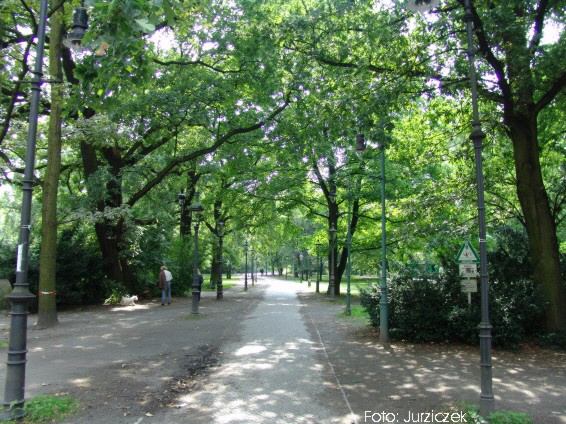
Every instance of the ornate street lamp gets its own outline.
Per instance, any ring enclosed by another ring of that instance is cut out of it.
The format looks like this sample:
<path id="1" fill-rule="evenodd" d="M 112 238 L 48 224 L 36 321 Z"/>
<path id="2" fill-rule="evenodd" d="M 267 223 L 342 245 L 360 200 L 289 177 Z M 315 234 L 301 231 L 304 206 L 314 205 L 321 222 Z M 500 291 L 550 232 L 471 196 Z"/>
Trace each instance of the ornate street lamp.
<path id="1" fill-rule="evenodd" d="M 349 317 L 351 314 L 351 254 L 352 236 L 351 232 L 352 218 L 352 198 L 351 187 L 348 187 L 348 221 L 347 244 L 347 298 L 345 314 Z M 355 151 L 357 156 L 361 159 L 361 157 L 366 150 L 364 135 L 360 133 L 356 137 L 356 146 Z"/>
<path id="2" fill-rule="evenodd" d="M 63 41 L 63 45 L 64 45 L 74 51 L 78 51 L 80 48 L 81 42 L 88 27 L 88 18 L 87 9 L 84 7 L 78 7 L 74 9 L 72 29 L 70 33 L 66 37 Z"/>
<path id="3" fill-rule="evenodd" d="M 481 300 L 481 321 L 479 325 L 481 374 L 480 415 L 486 418 L 495 411 L 495 404 L 492 386 L 492 366 L 491 347 L 492 339 L 491 332 L 492 328 L 489 317 L 489 282 L 487 266 L 486 227 L 484 189 L 483 162 L 482 153 L 485 134 L 482 130 L 479 116 L 477 79 L 475 63 L 475 52 L 472 27 L 473 17 L 471 0 L 464 0 L 464 20 L 466 24 L 467 42 L 467 51 L 472 99 L 472 109 L 473 115 L 472 130 L 470 138 L 474 144 L 477 187 L 478 230 L 479 234 L 480 256 L 480 276 L 481 286 L 480 290 Z M 410 0 L 408 8 L 415 10 L 418 6 L 421 12 L 427 11 L 438 4 L 438 0 Z"/>
<path id="4" fill-rule="evenodd" d="M 388 321 L 388 299 L 387 276 L 386 242 L 386 209 L 385 186 L 386 182 L 385 171 L 385 143 L 381 143 L 380 147 L 381 149 L 381 203 L 382 249 L 382 263 L 380 293 L 380 332 L 379 339 L 382 344 L 386 344 L 389 342 Z"/>
<path id="5" fill-rule="evenodd" d="M 29 254 L 32 202 L 39 106 L 41 91 L 43 59 L 44 55 L 48 0 L 41 0 L 37 31 L 37 44 L 31 89 L 28 135 L 26 148 L 24 176 L 22 183 L 22 192 L 21 221 L 17 251 L 16 274 L 16 279 L 12 293 L 5 297 L 11 302 L 11 320 L 7 359 L 3 408 L 0 419 L 16 419 L 24 416 L 23 408 L 25 403 L 25 379 L 27 347 L 27 327 L 28 303 L 35 297 L 29 290 L 29 284 L 27 279 Z M 87 17 L 85 12 L 84 17 L 85 26 Z"/>
<path id="6" fill-rule="evenodd" d="M 337 230 L 334 223 L 332 223 L 329 229 L 330 249 L 330 259 L 329 282 L 329 289 L 331 297 L 334 298 L 335 296 L 335 246 L 336 236 Z M 331 203 L 336 204 L 337 195 L 336 192 L 336 186 L 333 182 L 330 185 L 330 191 L 328 196 Z"/>
<path id="7" fill-rule="evenodd" d="M 308 288 L 309 287 L 311 287 L 312 271 L 310 255 L 307 251 L 306 261 L 307 271 Z"/>
<path id="8" fill-rule="evenodd" d="M 223 248 L 224 226 L 224 222 L 220 220 L 217 224 L 217 228 L 218 228 L 217 232 L 219 239 L 219 250 L 218 254 L 219 268 L 219 279 L 217 285 L 217 300 L 223 300 L 223 275 L 222 277 L 223 271 Z"/>
<path id="9" fill-rule="evenodd" d="M 255 284 L 254 283 L 255 276 L 254 269 L 255 249 L 254 251 L 253 246 L 250 250 L 251 271 L 251 276 L 252 288 Z"/>
<path id="10" fill-rule="evenodd" d="M 187 205 L 186 200 L 186 196 L 183 189 L 182 188 L 180 192 L 177 196 L 178 201 L 180 206 L 180 234 L 182 237 L 185 233 L 184 228 L 186 212 Z"/>
<path id="11" fill-rule="evenodd" d="M 248 250 L 249 245 L 247 240 L 244 244 L 245 254 L 245 276 L 244 287 L 244 291 L 247 291 L 248 284 L 247 269 Z"/>
<path id="12" fill-rule="evenodd" d="M 303 253 L 299 253 L 299 267 L 300 281 L 301 285 L 303 281 L 303 274 L 304 268 L 303 261 L 304 257 Z"/>
<path id="13" fill-rule="evenodd" d="M 351 214 L 352 200 L 352 194 L 350 191 L 350 187 L 348 187 L 348 216 L 347 239 L 347 297 L 345 315 L 350 317 L 351 313 L 351 247 L 352 241 L 351 228 L 352 218 Z"/>
<path id="14" fill-rule="evenodd" d="M 195 203 L 191 204 L 190 209 L 191 214 L 194 225 L 194 260 L 193 273 L 192 296 L 192 307 L 191 314 L 199 314 L 198 306 L 199 308 L 200 291 L 198 263 L 198 236 L 199 226 L 202 219 L 202 212 L 204 211 L 204 207 L 198 202 L 198 194 L 195 194 L 196 199 Z"/>
<path id="15" fill-rule="evenodd" d="M 335 296 L 335 246 L 336 240 L 337 230 L 333 222 L 329 230 L 330 246 L 330 261 L 329 288 L 331 297 L 334 298 Z"/>
<path id="16" fill-rule="evenodd" d="M 322 245 L 321 243 L 316 243 L 317 263 L 317 270 L 316 289 L 316 293 L 320 292 L 319 288 L 320 282 L 322 278 L 322 262 L 320 254 L 320 252 Z"/>

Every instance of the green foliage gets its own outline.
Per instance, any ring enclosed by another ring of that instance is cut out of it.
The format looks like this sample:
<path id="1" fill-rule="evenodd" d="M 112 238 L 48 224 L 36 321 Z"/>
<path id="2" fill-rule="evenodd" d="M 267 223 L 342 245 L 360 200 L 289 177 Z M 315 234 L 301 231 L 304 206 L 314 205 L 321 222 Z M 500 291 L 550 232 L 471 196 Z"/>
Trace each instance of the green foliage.
<path id="1" fill-rule="evenodd" d="M 392 278 L 389 284 L 389 315 L 390 337 L 415 342 L 429 342 L 454 341 L 474 343 L 478 340 L 477 326 L 481 318 L 479 293 L 473 295 L 472 305 L 468 306 L 465 295 L 460 291 L 460 280 L 455 270 L 442 273 L 436 280 L 426 276 L 416 277 L 414 273 L 406 271 Z M 527 335 L 532 334 L 536 329 L 536 323 L 542 313 L 541 300 L 531 280 L 522 280 L 502 282 L 497 281 L 490 283 L 490 305 L 493 345 L 505 348 L 517 348 Z M 378 286 L 373 286 L 366 290 L 361 290 L 361 304 L 368 312 L 370 325 L 379 327 L 379 311 L 380 290 Z"/>
<path id="2" fill-rule="evenodd" d="M 559 332 L 551 333 L 540 335 L 539 336 L 537 341 L 538 345 L 544 348 L 549 348 L 557 350 L 566 351 L 566 331 L 561 331 Z"/>
<path id="3" fill-rule="evenodd" d="M 487 421 L 479 414 L 479 409 L 478 405 L 472 405 L 464 404 L 462 407 L 465 413 L 465 418 L 468 423 L 475 424 L 483 424 L 487 422 L 494 424 L 532 424 L 533 422 L 531 418 L 526 413 L 510 411 L 499 411 L 492 413 Z"/>
<path id="4" fill-rule="evenodd" d="M 85 229 L 78 226 L 62 230 L 59 237 L 57 253 L 57 303 L 64 306 L 92 304 L 100 303 L 106 294 L 104 283 L 103 261 L 93 238 L 88 236 Z"/>
<path id="5" fill-rule="evenodd" d="M 9 278 L 13 284 L 15 275 L 16 256 L 14 246 L 10 245 L 4 241 L 0 241 L 0 278 Z"/>
<path id="6" fill-rule="evenodd" d="M 59 421 L 71 415 L 77 411 L 78 407 L 78 400 L 69 396 L 61 396 L 44 395 L 34 397 L 26 401 L 24 408 L 25 415 L 24 422 L 27 423 L 51 423 Z M 13 421 L 17 423 L 21 421 Z"/>
<path id="7" fill-rule="evenodd" d="M 122 296 L 128 295 L 125 287 L 121 283 L 110 280 L 106 280 L 105 285 L 105 292 L 110 294 L 104 301 L 104 305 L 116 305 L 120 303 Z"/>

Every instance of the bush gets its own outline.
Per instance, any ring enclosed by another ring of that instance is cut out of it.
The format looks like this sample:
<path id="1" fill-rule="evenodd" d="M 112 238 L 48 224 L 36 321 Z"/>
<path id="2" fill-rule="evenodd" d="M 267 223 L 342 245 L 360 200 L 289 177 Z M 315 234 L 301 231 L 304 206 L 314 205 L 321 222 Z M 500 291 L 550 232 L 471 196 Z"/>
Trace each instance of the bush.
<path id="1" fill-rule="evenodd" d="M 392 278 L 388 286 L 390 338 L 415 342 L 430 342 L 453 341 L 469 343 L 478 343 L 478 325 L 481 319 L 479 293 L 473 294 L 471 307 L 467 302 L 466 295 L 460 290 L 460 280 L 454 268 L 443 273 L 436 279 L 431 279 L 428 275 L 417 278 L 407 272 Z M 517 348 L 526 335 L 531 334 L 536 328 L 535 324 L 541 315 L 541 301 L 531 281 L 521 280 L 504 283 L 497 282 L 490 284 L 490 304 L 493 344 L 505 348 Z M 371 326 L 379 327 L 379 310 L 380 292 L 379 287 L 374 286 L 367 290 L 361 290 L 361 304 L 368 313 Z"/>
<path id="2" fill-rule="evenodd" d="M 118 282 L 110 280 L 105 280 L 105 292 L 109 294 L 107 298 L 104 301 L 104 305 L 116 305 L 120 303 L 123 296 L 130 295 L 126 291 L 124 285 Z"/>
<path id="3" fill-rule="evenodd" d="M 558 332 L 539 335 L 537 342 L 539 346 L 545 348 L 549 348 L 562 351 L 566 351 L 566 331 L 562 331 Z"/>

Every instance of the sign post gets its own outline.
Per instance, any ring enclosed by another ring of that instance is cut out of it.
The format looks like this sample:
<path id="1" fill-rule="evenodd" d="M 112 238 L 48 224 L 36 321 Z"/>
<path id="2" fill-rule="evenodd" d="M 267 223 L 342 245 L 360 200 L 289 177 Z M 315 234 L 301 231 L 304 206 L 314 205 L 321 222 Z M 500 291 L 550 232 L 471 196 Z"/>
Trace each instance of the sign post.
<path id="1" fill-rule="evenodd" d="M 477 292 L 477 277 L 479 276 L 478 269 L 478 264 L 480 260 L 479 256 L 468 240 L 466 239 L 457 255 L 456 261 L 459 265 L 459 274 L 462 279 L 461 283 L 462 291 L 468 294 L 468 305 L 471 306 L 471 293 Z"/>

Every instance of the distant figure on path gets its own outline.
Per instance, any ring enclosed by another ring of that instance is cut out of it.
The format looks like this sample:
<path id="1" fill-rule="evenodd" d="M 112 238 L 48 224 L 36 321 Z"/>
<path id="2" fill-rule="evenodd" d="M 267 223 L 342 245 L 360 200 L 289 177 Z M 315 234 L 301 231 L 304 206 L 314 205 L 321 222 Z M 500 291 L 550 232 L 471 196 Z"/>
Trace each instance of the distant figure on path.
<path id="1" fill-rule="evenodd" d="M 167 299 L 167 304 L 171 304 L 171 285 L 173 278 L 171 272 L 167 270 L 167 266 L 162 266 L 160 270 L 158 287 L 162 290 L 162 298 L 161 305 L 164 306 Z"/>

